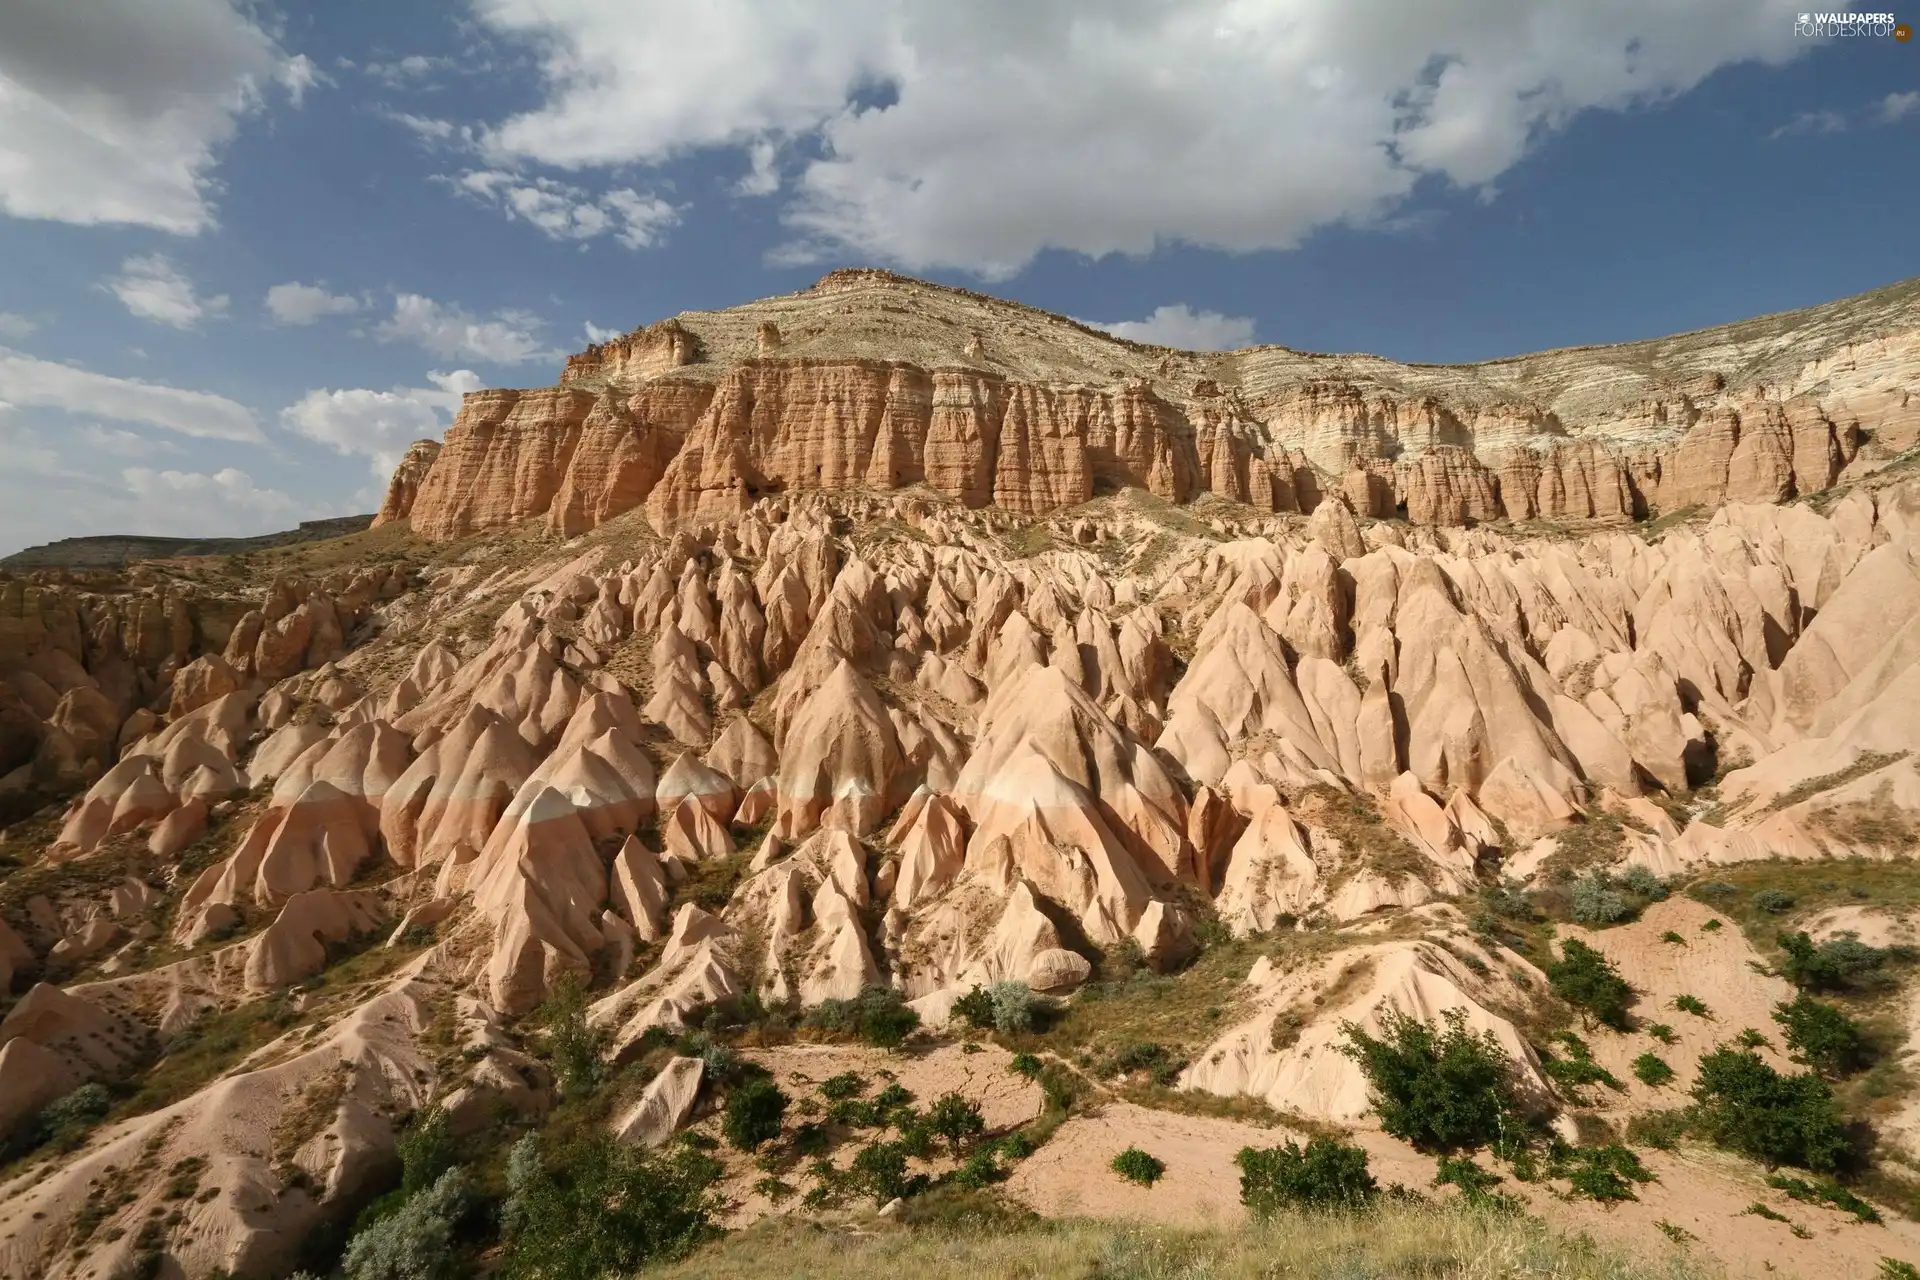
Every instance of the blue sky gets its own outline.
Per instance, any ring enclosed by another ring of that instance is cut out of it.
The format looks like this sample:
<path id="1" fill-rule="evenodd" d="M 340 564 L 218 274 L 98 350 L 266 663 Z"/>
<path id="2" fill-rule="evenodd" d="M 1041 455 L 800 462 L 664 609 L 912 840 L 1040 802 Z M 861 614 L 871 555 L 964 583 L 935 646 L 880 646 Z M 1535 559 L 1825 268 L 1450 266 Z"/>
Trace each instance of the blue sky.
<path id="1" fill-rule="evenodd" d="M 1823 301 L 1920 274 L 1920 42 L 1797 37 L 1794 7 L 1766 0 L 1592 0 L 1580 7 L 1483 0 L 1304 2 L 1296 0 L 976 0 L 827 0 L 347 2 L 300 7 L 208 0 L 17 0 L 0 8 L 0 552 L 76 533 L 252 533 L 376 506 L 384 470 L 410 438 L 442 431 L 464 388 L 547 384 L 588 335 L 803 287 L 836 264 L 881 263 L 1183 345 L 1274 344 L 1444 362 L 1655 335 Z"/>

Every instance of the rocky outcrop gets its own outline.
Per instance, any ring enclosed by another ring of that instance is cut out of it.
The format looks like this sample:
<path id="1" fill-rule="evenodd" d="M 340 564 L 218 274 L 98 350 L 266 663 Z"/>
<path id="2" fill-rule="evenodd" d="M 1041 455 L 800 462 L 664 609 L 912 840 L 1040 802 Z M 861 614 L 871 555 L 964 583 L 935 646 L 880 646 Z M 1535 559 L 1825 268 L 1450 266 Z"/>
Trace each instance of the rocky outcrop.
<path id="1" fill-rule="evenodd" d="M 423 439 L 413 442 L 393 473 L 382 506 L 372 522 L 372 527 L 408 519 L 411 514 L 421 483 L 441 452 L 442 446 L 439 441 Z"/>
<path id="2" fill-rule="evenodd" d="M 1034 516 L 1084 501 L 1098 488 L 1136 486 L 1179 503 L 1209 492 L 1268 511 L 1311 511 L 1328 486 L 1341 489 L 1356 513 L 1450 527 L 1496 519 L 1612 520 L 1728 501 L 1774 501 L 1828 487 L 1872 435 L 1883 459 L 1920 428 L 1900 384 L 1920 349 L 1913 291 L 1897 289 L 1776 319 L 1766 339 L 1735 326 L 1650 344 L 1549 353 L 1472 367 L 1401 366 L 1370 358 L 1306 356 L 1272 347 L 1213 358 L 1138 347 L 1041 312 L 881 272 L 837 274 L 802 294 L 663 321 L 571 357 L 556 389 L 472 393 L 423 479 L 412 453 L 395 477 L 389 508 L 411 507 L 416 531 L 444 539 L 541 515 L 568 536 L 643 505 L 659 530 L 736 517 L 765 495 L 792 490 L 899 489 L 922 483 L 963 503 Z M 1707 361 L 1745 369 L 1735 384 Z M 1863 324 L 1884 335 L 1857 342 Z M 1835 351 L 1870 352 L 1850 362 Z"/>

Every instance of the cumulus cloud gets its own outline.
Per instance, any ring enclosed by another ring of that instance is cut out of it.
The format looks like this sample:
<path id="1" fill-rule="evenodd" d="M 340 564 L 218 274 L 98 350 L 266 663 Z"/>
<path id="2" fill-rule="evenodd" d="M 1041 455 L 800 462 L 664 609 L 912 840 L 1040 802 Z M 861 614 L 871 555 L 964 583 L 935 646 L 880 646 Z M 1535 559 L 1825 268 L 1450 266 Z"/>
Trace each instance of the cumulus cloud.
<path id="1" fill-rule="evenodd" d="M 352 296 L 331 294 L 324 287 L 293 282 L 287 282 L 270 287 L 265 296 L 265 303 L 271 315 L 279 324 L 297 326 L 310 325 L 329 315 L 352 313 L 360 308 L 360 302 Z"/>
<path id="2" fill-rule="evenodd" d="M 88 417 L 156 426 L 185 436 L 263 444 L 264 438 L 248 409 L 234 401 L 217 395 L 111 376 L 48 361 L 0 348 L 0 400 L 24 407 L 50 408 Z"/>
<path id="3" fill-rule="evenodd" d="M 382 113 L 389 119 L 408 129 L 424 142 L 444 142 L 450 139 L 455 131 L 455 126 L 451 121 L 395 111 L 387 111 Z"/>
<path id="4" fill-rule="evenodd" d="M 37 330 L 38 326 L 36 322 L 25 316 L 10 312 L 0 311 L 0 338 L 20 339 L 28 336 Z"/>
<path id="5" fill-rule="evenodd" d="M 375 335 L 384 340 L 413 342 L 435 355 L 450 359 L 466 359 L 488 363 L 513 364 L 556 358 L 563 353 L 544 345 L 539 335 L 544 322 L 529 313 L 510 309 L 497 312 L 492 319 L 477 318 L 456 305 L 444 304 L 419 294 L 397 294 L 392 316 L 375 328 Z"/>
<path id="6" fill-rule="evenodd" d="M 264 86 L 276 82 L 296 101 L 320 76 L 304 56 L 286 57 L 252 16 L 253 5 L 221 0 L 92 0 L 85 4 L 31 0 L 0 5 L 0 209 L 13 216 L 88 224 L 125 222 L 190 235 L 214 224 L 209 191 L 219 154 L 236 132 L 240 118 L 260 105 Z"/>
<path id="7" fill-rule="evenodd" d="M 1195 311 L 1183 303 L 1158 307 L 1143 320 L 1108 323 L 1093 321 L 1082 322 L 1129 340 L 1187 350 L 1228 350 L 1253 345 L 1255 322 L 1251 317 L 1229 316 L 1213 311 Z"/>
<path id="8" fill-rule="evenodd" d="M 432 372 L 427 375 L 430 388 L 398 387 L 388 391 L 365 389 L 314 389 L 280 412 L 282 427 L 346 455 L 367 457 L 374 472 L 383 479 L 392 471 L 413 440 L 440 437 L 464 393 L 480 389 L 483 381 L 473 371 L 462 369 L 450 373 Z"/>
<path id="9" fill-rule="evenodd" d="M 286 91 L 292 105 L 297 108 L 303 105 L 305 93 L 320 84 L 333 84 L 332 80 L 307 55 L 301 54 L 285 59 L 276 70 L 276 79 Z"/>
<path id="10" fill-rule="evenodd" d="M 629 188 L 615 189 L 597 197 L 578 187 L 545 177 L 523 177 L 501 169 L 469 171 L 450 181 L 460 193 L 504 212 L 510 219 L 531 224 L 550 238 L 562 240 L 587 240 L 611 233 L 626 246 L 637 249 L 655 245 L 666 230 L 679 221 L 679 213 L 671 204 L 653 194 L 643 195 Z"/>
<path id="11" fill-rule="evenodd" d="M 604 343 L 622 334 L 623 330 L 603 328 L 589 321 L 584 323 L 584 333 L 588 344 L 597 344 Z"/>
<path id="12" fill-rule="evenodd" d="M 666 0 L 474 0 L 479 19 L 497 33 L 526 41 L 545 73 L 545 101 L 484 130 L 479 140 L 492 154 L 572 169 L 658 163 L 701 149 L 738 149 L 800 141 L 784 214 L 805 253 L 859 251 L 914 267 L 959 267 L 1004 276 L 1049 246 L 1094 255 L 1148 252 L 1165 239 L 1234 250 L 1292 247 L 1317 226 L 1378 221 L 1404 202 L 1423 176 L 1482 189 L 1582 110 L 1646 107 L 1687 91 L 1720 67 L 1747 59 L 1782 62 L 1810 46 L 1792 36 L 1794 9 L 1782 0 L 1603 0 L 1545 7 L 1530 0 L 1372 0 L 1309 4 L 1294 0 L 1189 0 L 1185 3 L 998 0 L 822 0 L 777 4 L 741 0 L 692 6 Z M 749 188 L 771 183 L 771 169 L 750 171 Z"/>
<path id="13" fill-rule="evenodd" d="M 1920 90 L 1888 93 L 1880 104 L 1880 113 L 1883 120 L 1890 123 L 1920 111 Z"/>
<path id="14" fill-rule="evenodd" d="M 204 318 L 223 314 L 229 303 L 228 296 L 200 297 L 193 284 L 173 262 L 162 254 L 127 258 L 122 264 L 119 274 L 104 283 L 135 317 L 184 329 L 193 328 Z"/>

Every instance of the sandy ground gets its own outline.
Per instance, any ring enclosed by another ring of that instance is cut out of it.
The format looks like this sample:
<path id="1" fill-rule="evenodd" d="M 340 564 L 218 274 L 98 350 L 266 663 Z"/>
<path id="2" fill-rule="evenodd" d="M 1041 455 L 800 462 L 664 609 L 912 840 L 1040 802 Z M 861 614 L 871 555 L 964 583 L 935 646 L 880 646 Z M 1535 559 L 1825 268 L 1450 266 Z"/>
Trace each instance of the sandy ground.
<path id="1" fill-rule="evenodd" d="M 1589 1090 L 1590 1098 L 1604 1115 L 1685 1106 L 1700 1057 L 1750 1027 L 1763 1033 L 1775 1048 L 1760 1050 L 1778 1070 L 1798 1070 L 1780 1051 L 1780 1029 L 1771 1016 L 1775 1004 L 1794 997 L 1794 989 L 1785 980 L 1754 971 L 1763 962 L 1733 922 L 1691 899 L 1675 897 L 1649 907 L 1638 921 L 1601 931 L 1563 925 L 1559 937 L 1579 939 L 1607 956 L 1637 993 L 1631 1012 L 1637 1029 L 1623 1035 L 1598 1026 L 1580 1031 L 1596 1059 L 1628 1087 L 1624 1095 L 1602 1086 Z M 1650 1050 L 1676 1071 L 1676 1079 L 1657 1089 L 1642 1085 L 1631 1073 L 1633 1059 Z M 1675 1010 L 1672 1000 L 1681 994 L 1693 994 L 1707 1005 L 1709 1018 Z M 1669 1026 L 1678 1039 L 1669 1047 L 1641 1029 L 1656 1022 Z M 1702 925 L 1716 917 L 1723 921 L 1720 929 L 1709 932 Z M 1679 934 L 1684 943 L 1661 941 L 1666 932 Z"/>
<path id="2" fill-rule="evenodd" d="M 789 1128 L 812 1117 L 804 1113 L 809 1103 L 825 1105 L 816 1088 L 820 1082 L 845 1072 L 856 1072 L 869 1082 L 863 1097 L 870 1097 L 894 1081 L 914 1094 L 914 1105 L 924 1108 L 946 1092 L 960 1092 L 978 1104 L 989 1136 L 1014 1130 L 1040 1114 L 1044 1095 L 1037 1085 L 1008 1069 L 1012 1054 L 996 1046 L 982 1045 L 969 1054 L 960 1045 L 948 1044 L 923 1052 L 890 1053 L 883 1050 L 847 1045 L 794 1045 L 752 1050 L 749 1056 L 772 1073 L 775 1081 L 793 1100 L 786 1117 Z M 724 1147 L 714 1153 L 727 1169 L 718 1190 L 733 1206 L 722 1222 L 729 1227 L 745 1226 L 772 1213 L 790 1210 L 798 1204 L 797 1196 L 777 1205 L 752 1186 L 766 1175 L 747 1157 Z M 844 1169 L 859 1149 L 876 1134 L 862 1130 L 830 1153 L 835 1164 Z M 802 1168 L 781 1173 L 782 1179 L 803 1191 L 810 1183 Z M 936 1160 L 915 1165 L 937 1175 L 951 1167 L 952 1161 Z M 716 1115 L 693 1127 L 717 1138 L 720 1123 Z"/>
<path id="3" fill-rule="evenodd" d="M 1683 1247 L 1723 1263 L 1731 1277 L 1774 1275 L 1812 1280 L 1867 1280 L 1877 1276 L 1883 1255 L 1920 1262 L 1920 1225 L 1901 1222 L 1869 1227 L 1838 1211 L 1799 1204 L 1764 1186 L 1758 1168 L 1710 1152 L 1689 1150 L 1681 1153 L 1642 1152 L 1644 1161 L 1660 1180 L 1639 1188 L 1639 1200 L 1607 1208 L 1588 1201 L 1563 1201 L 1547 1190 L 1508 1182 L 1503 1189 L 1524 1196 L 1532 1213 L 1569 1232 L 1582 1232 L 1655 1260 Z M 1273 1146 L 1289 1138 L 1285 1131 L 1116 1103 L 1071 1120 L 1006 1183 L 1008 1192 L 1043 1214 L 1107 1217 L 1181 1225 L 1231 1225 L 1243 1219 L 1234 1155 L 1245 1145 Z M 1377 1180 L 1427 1191 L 1435 1161 L 1380 1133 L 1364 1131 L 1354 1139 L 1367 1150 Z M 1150 1189 L 1127 1182 L 1109 1168 L 1114 1154 L 1137 1145 L 1165 1163 L 1166 1175 Z M 1759 1200 L 1811 1233 L 1808 1239 L 1796 1237 L 1788 1223 L 1767 1221 L 1744 1211 Z M 1678 1247 L 1658 1224 L 1666 1222 L 1694 1238 Z"/>

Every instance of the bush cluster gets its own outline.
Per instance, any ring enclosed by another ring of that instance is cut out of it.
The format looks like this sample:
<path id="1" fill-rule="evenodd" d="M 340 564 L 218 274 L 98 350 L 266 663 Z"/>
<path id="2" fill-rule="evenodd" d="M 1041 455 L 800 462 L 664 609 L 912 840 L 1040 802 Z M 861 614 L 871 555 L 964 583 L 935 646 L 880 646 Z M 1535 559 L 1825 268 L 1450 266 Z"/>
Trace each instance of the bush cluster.
<path id="1" fill-rule="evenodd" d="M 1240 1169 L 1241 1201 L 1256 1217 L 1270 1217 L 1280 1209 L 1294 1207 L 1356 1209 L 1372 1204 L 1380 1189 L 1369 1171 L 1366 1151 L 1325 1137 L 1315 1137 L 1303 1147 L 1291 1141 L 1273 1148 L 1242 1148 L 1234 1160 Z"/>
<path id="2" fill-rule="evenodd" d="M 506 1274 L 519 1280 L 597 1280 L 601 1276 L 629 1274 L 649 1264 L 684 1256 L 709 1234 L 717 1203 L 709 1190 L 721 1171 L 717 1162 L 686 1144 L 678 1144 L 668 1153 L 654 1153 L 619 1143 L 598 1133 L 548 1154 L 531 1134 L 514 1145 L 507 1166 L 508 1197 L 501 1209 Z"/>
<path id="3" fill-rule="evenodd" d="M 819 1029 L 852 1035 L 869 1044 L 884 1048 L 896 1048 L 920 1026 L 919 1014 L 907 1005 L 901 992 L 889 987 L 875 985 L 867 988 L 852 1000 L 827 1000 L 808 1011 L 805 1024 Z"/>
<path id="4" fill-rule="evenodd" d="M 1385 1015 L 1378 1039 L 1351 1022 L 1342 1027 L 1347 1039 L 1338 1050 L 1355 1060 L 1370 1082 L 1372 1107 L 1388 1133 L 1426 1151 L 1450 1151 L 1499 1143 L 1519 1137 L 1525 1126 L 1519 1115 L 1511 1060 L 1490 1033 L 1469 1033 L 1462 1011 L 1455 1009 L 1443 1013 L 1444 1029 L 1396 1011 Z"/>
<path id="5" fill-rule="evenodd" d="M 1625 1030 L 1628 1024 L 1627 1010 L 1632 998 L 1632 989 L 1604 954 L 1574 938 L 1563 943 L 1561 958 L 1548 964 L 1545 970 L 1553 992 L 1578 1010 L 1590 1026 L 1594 1020 L 1618 1030 Z"/>
<path id="6" fill-rule="evenodd" d="M 1117 1154 L 1111 1163 L 1112 1169 L 1123 1178 L 1142 1186 L 1150 1187 L 1161 1178 L 1165 1170 L 1163 1162 L 1138 1147 L 1130 1147 Z"/>
<path id="7" fill-rule="evenodd" d="M 1027 983 L 1015 981 L 1001 981 L 986 987 L 976 986 L 954 1003 L 953 1014 L 975 1028 L 1007 1035 L 1024 1034 L 1034 1029 L 1039 1002 Z"/>
<path id="8" fill-rule="evenodd" d="M 1722 1046 L 1700 1058 L 1698 1079 L 1693 1089 L 1693 1123 L 1711 1142 L 1773 1166 L 1786 1164 L 1826 1173 L 1838 1167 L 1850 1145 L 1830 1087 L 1814 1072 L 1782 1074 L 1753 1051 Z"/>
<path id="9" fill-rule="evenodd" d="M 1773 1018 L 1783 1028 L 1785 1043 L 1797 1061 L 1830 1076 L 1842 1076 L 1861 1069 L 1869 1062 L 1870 1054 L 1860 1025 L 1838 1008 L 1802 992 L 1792 1001 L 1775 1004 Z"/>

